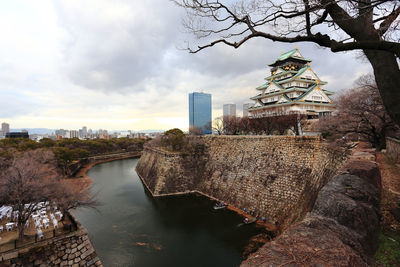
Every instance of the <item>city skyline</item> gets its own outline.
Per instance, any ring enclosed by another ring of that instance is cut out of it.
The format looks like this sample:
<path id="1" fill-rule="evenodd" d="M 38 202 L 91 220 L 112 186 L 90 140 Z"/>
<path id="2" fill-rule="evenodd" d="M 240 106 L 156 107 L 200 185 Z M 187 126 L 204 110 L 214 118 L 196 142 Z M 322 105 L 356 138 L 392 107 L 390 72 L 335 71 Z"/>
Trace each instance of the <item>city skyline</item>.
<path id="1" fill-rule="evenodd" d="M 275 43 L 264 40 L 253 40 L 243 47 L 235 49 L 220 45 L 192 55 L 183 50 L 186 40 L 194 42 L 193 37 L 182 35 L 181 20 L 184 11 L 167 1 L 154 0 L 138 3 L 123 1 L 87 1 L 83 3 L 75 1 L 53 1 L 45 0 L 40 2 L 22 1 L 1 3 L 0 32 L 7 36 L 0 45 L 0 65 L 2 72 L 0 79 L 0 121 L 10 122 L 14 128 L 62 128 L 77 129 L 86 123 L 93 129 L 158 129 L 165 130 L 176 127 L 187 130 L 187 94 L 192 91 L 203 90 L 213 95 L 213 117 L 222 116 L 222 104 L 236 103 L 238 115 L 243 103 L 248 102 L 259 82 L 269 70 L 266 65 L 281 52 L 293 49 L 294 45 Z M 371 72 L 369 65 L 355 59 L 358 53 L 335 54 L 326 49 L 316 48 L 313 44 L 298 43 L 304 56 L 313 58 L 313 67 L 328 84 L 325 89 L 335 91 L 350 87 L 360 75 Z M 161 22 L 149 24 L 148 20 Z"/>

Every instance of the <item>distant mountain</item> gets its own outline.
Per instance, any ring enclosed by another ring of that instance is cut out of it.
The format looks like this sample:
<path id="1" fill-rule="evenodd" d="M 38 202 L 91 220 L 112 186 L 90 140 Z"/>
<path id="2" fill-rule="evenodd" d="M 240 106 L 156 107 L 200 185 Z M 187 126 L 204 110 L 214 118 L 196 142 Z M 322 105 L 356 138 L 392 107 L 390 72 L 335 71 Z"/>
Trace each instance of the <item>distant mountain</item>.
<path id="1" fill-rule="evenodd" d="M 39 135 L 46 134 L 51 134 L 55 132 L 55 130 L 54 129 L 42 128 L 21 128 L 19 129 L 10 129 L 11 132 L 20 132 L 22 130 L 27 130 L 29 134 L 41 134 Z"/>

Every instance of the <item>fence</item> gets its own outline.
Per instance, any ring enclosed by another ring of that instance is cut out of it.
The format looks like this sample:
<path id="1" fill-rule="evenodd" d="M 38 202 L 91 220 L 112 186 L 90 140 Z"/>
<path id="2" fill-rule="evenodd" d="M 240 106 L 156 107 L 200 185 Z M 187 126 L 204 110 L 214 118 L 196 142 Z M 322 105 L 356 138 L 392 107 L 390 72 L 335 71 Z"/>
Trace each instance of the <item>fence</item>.
<path id="1" fill-rule="evenodd" d="M 44 231 L 43 233 L 43 237 L 39 238 L 37 234 L 29 236 L 25 236 L 23 240 L 15 239 L 3 244 L 0 244 L 0 253 L 7 252 L 7 251 L 25 247 L 33 244 L 51 239 L 55 237 L 62 236 L 75 231 L 78 230 L 78 224 L 73 217 L 68 212 L 67 216 L 69 220 L 66 222 L 70 222 L 66 224 L 61 228 L 57 228 L 50 231 Z"/>

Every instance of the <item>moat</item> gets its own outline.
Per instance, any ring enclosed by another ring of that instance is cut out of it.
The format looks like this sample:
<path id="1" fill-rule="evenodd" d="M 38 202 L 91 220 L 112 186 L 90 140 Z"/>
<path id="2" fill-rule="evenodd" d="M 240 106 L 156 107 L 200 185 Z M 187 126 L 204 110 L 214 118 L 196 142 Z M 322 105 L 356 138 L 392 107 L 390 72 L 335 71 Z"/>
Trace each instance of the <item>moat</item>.
<path id="1" fill-rule="evenodd" d="M 145 190 L 135 170 L 138 159 L 126 159 L 95 165 L 87 174 L 94 179 L 92 191 L 97 194 L 97 198 L 102 204 L 97 211 L 86 209 L 75 212 L 76 217 L 87 230 L 98 254 L 105 266 L 238 266 L 242 260 L 242 252 L 249 239 L 261 231 L 252 225 L 242 225 L 242 217 L 228 210 L 213 210 L 211 201 L 205 198 L 194 196 L 176 197 L 165 199 L 153 199 Z"/>

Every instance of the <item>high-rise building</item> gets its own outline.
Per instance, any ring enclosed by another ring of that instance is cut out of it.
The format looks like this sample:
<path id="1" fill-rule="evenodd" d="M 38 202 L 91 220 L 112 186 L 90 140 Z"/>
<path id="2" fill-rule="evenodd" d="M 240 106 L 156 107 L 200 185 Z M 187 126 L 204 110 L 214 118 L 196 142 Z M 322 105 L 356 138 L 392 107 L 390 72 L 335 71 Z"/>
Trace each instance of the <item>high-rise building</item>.
<path id="1" fill-rule="evenodd" d="M 3 122 L 2 124 L 1 131 L 2 131 L 4 135 L 9 132 L 10 132 L 10 127 L 8 123 Z"/>
<path id="2" fill-rule="evenodd" d="M 85 126 L 82 127 L 83 135 L 86 136 L 88 132 L 87 131 L 87 127 Z"/>
<path id="3" fill-rule="evenodd" d="M 79 131 L 75 130 L 70 130 L 69 133 L 69 137 L 72 138 L 78 138 L 79 136 Z"/>
<path id="4" fill-rule="evenodd" d="M 224 104 L 223 107 L 223 114 L 224 118 L 226 116 L 235 116 L 236 118 L 236 104 Z"/>
<path id="5" fill-rule="evenodd" d="M 204 93 L 198 92 L 194 92 L 189 94 L 189 128 L 196 128 L 201 129 L 201 134 L 212 134 L 211 127 L 212 116 L 211 99 L 211 94 Z"/>
<path id="6" fill-rule="evenodd" d="M 253 105 L 250 103 L 246 103 L 244 104 L 243 105 L 243 117 L 248 117 L 249 111 L 248 113 L 248 109 Z"/>

